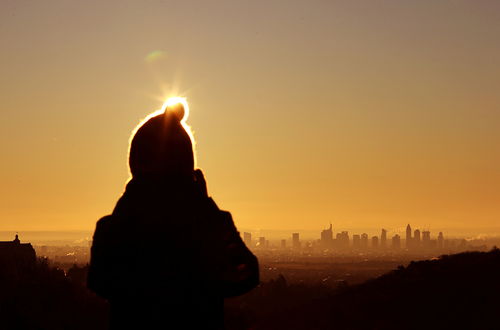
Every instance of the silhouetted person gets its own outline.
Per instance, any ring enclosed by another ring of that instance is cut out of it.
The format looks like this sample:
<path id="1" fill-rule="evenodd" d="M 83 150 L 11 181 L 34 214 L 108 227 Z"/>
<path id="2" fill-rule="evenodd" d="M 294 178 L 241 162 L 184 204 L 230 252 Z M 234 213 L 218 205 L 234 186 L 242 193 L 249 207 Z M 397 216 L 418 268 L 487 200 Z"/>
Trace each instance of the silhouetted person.
<path id="1" fill-rule="evenodd" d="M 192 142 L 181 122 L 185 110 L 181 103 L 166 108 L 165 112 L 149 119 L 136 132 L 130 144 L 129 162 L 132 178 L 128 183 L 112 214 L 99 220 L 94 234 L 88 278 L 88 287 L 99 295 L 109 300 L 111 311 L 111 329 L 223 329 L 223 298 L 243 294 L 257 285 L 259 281 L 258 263 L 256 258 L 243 243 L 229 213 L 219 209 L 212 199 L 208 197 L 204 176 L 200 170 L 194 170 L 194 160 Z"/>

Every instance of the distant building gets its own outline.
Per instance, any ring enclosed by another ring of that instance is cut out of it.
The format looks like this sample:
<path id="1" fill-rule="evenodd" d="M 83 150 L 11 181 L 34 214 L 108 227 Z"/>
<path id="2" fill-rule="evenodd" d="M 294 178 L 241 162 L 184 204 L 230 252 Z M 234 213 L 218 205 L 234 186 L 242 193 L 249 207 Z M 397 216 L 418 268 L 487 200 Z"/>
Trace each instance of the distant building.
<path id="1" fill-rule="evenodd" d="M 399 235 L 397 234 L 392 237 L 392 248 L 398 250 L 401 248 L 401 239 Z"/>
<path id="2" fill-rule="evenodd" d="M 381 234 L 380 241 L 380 245 L 382 249 L 384 249 L 386 248 L 387 240 L 387 231 L 384 229 L 382 229 Z"/>
<path id="3" fill-rule="evenodd" d="M 333 244 L 333 232 L 332 225 L 331 222 L 329 228 L 321 231 L 321 237 L 320 242 L 322 247 L 325 248 L 331 248 Z"/>
<path id="4" fill-rule="evenodd" d="M 286 248 L 286 239 L 282 239 L 281 242 L 281 248 L 284 249 Z"/>
<path id="5" fill-rule="evenodd" d="M 252 237 L 251 233 L 245 232 L 244 231 L 243 239 L 245 244 L 250 247 L 252 243 Z"/>
<path id="6" fill-rule="evenodd" d="M 378 249 L 379 245 L 379 240 L 377 236 L 373 236 L 371 239 L 371 247 L 374 249 Z"/>
<path id="7" fill-rule="evenodd" d="M 420 230 L 416 229 L 414 232 L 414 238 L 412 243 L 415 249 L 420 247 L 421 239 Z"/>
<path id="8" fill-rule="evenodd" d="M 406 248 L 409 249 L 413 246 L 412 241 L 412 230 L 410 224 L 408 224 L 406 228 Z"/>
<path id="9" fill-rule="evenodd" d="M 34 249 L 30 243 L 21 243 L 17 234 L 16 233 L 14 241 L 0 241 L 0 261 L 3 262 L 18 266 L 30 266 L 35 264 L 36 260 L 36 254 Z"/>
<path id="10" fill-rule="evenodd" d="M 353 249 L 360 249 L 361 247 L 361 239 L 360 235 L 356 234 L 354 234 L 352 238 L 353 238 L 352 240 L 353 246 L 352 244 Z"/>
<path id="11" fill-rule="evenodd" d="M 430 249 L 431 248 L 431 244 L 430 231 L 423 231 L 422 234 L 422 247 L 426 249 Z"/>
<path id="12" fill-rule="evenodd" d="M 365 233 L 364 232 L 361 236 L 361 248 L 363 249 L 367 249 L 368 247 L 368 235 Z"/>
<path id="13" fill-rule="evenodd" d="M 441 249 L 444 247 L 444 237 L 442 232 L 439 232 L 437 242 L 437 246 L 440 250 Z"/>
<path id="14" fill-rule="evenodd" d="M 293 233 L 292 236 L 292 247 L 295 249 L 300 249 L 300 242 L 299 233 Z"/>
<path id="15" fill-rule="evenodd" d="M 337 233 L 336 238 L 335 245 L 340 249 L 348 249 L 349 247 L 349 236 L 347 231 L 342 231 L 341 233 Z"/>

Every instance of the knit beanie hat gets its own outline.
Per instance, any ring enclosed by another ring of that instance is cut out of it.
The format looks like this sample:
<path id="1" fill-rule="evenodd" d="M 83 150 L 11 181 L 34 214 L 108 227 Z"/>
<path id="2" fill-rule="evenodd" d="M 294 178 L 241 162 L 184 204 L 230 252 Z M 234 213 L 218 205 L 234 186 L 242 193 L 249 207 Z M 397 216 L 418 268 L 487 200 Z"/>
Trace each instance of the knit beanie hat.
<path id="1" fill-rule="evenodd" d="M 185 110 L 183 102 L 178 102 L 167 106 L 164 112 L 150 118 L 143 123 L 136 131 L 130 143 L 129 160 L 130 171 L 133 177 L 144 176 L 171 176 L 191 174 L 194 169 L 194 155 L 192 142 L 190 136 L 184 127 L 181 122 L 185 115 Z"/>

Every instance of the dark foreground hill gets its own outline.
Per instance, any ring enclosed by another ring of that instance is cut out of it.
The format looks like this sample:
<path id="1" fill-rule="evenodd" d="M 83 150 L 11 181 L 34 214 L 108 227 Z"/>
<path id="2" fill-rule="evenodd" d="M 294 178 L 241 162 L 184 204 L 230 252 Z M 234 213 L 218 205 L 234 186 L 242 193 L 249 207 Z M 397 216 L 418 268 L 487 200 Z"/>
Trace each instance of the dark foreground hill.
<path id="1" fill-rule="evenodd" d="M 500 329 L 500 250 L 495 249 L 489 252 L 470 252 L 440 257 L 433 260 L 413 262 L 378 278 L 357 286 L 343 288 L 333 292 L 320 288 L 308 288 L 300 286 L 286 286 L 283 280 L 267 284 L 267 290 L 257 291 L 229 302 L 229 308 L 233 309 L 228 315 L 228 320 L 234 328 L 245 326 L 255 329 Z"/>
<path id="2" fill-rule="evenodd" d="M 61 269 L 50 267 L 45 259 L 39 259 L 32 264 L 20 264 L 6 263 L 0 259 L 0 329 L 11 330 L 79 330 L 89 329 L 102 330 L 107 329 L 108 319 L 106 302 L 91 294 L 83 285 L 74 281 Z"/>
<path id="3" fill-rule="evenodd" d="M 441 257 L 435 260 L 415 262 L 360 285 L 349 287 L 342 283 L 335 289 L 319 285 L 288 285 L 284 276 L 263 284 L 245 296 L 226 300 L 226 321 L 228 330 L 247 329 L 417 329 L 500 329 L 500 250 L 496 249 L 489 252 L 471 252 Z M 49 267 L 43 259 L 35 264 L 21 269 L 8 264 L 0 264 L 0 329 L 19 330 L 60 330 L 107 329 L 107 304 L 84 288 L 86 268 L 74 267 L 67 272 Z"/>

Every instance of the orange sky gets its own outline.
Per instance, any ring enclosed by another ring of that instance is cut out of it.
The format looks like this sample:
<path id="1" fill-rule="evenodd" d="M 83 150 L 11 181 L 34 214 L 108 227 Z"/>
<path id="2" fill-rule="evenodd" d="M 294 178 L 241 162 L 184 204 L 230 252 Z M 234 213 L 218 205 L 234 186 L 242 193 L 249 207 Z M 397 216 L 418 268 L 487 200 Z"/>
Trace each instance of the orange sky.
<path id="1" fill-rule="evenodd" d="M 385 227 L 398 232 L 410 221 L 414 226 L 477 233 L 500 233 L 500 2 L 492 1 L 290 1 L 24 1 L 1 1 L 0 6 L 0 153 L 0 230 L 48 230 L 93 229 L 97 219 L 111 211 L 129 175 L 126 160 L 129 134 L 142 117 L 160 107 L 164 98 L 170 95 L 187 96 L 191 110 L 189 121 L 195 132 L 199 166 L 205 170 L 211 193 L 221 207 L 231 211 L 239 228 L 264 229 L 320 229 L 332 222 L 335 229 Z"/>

